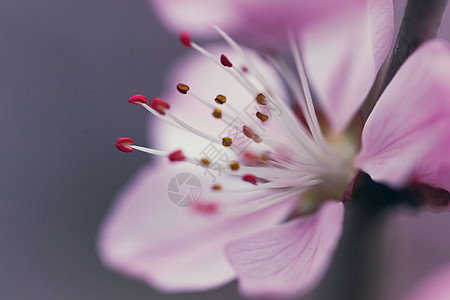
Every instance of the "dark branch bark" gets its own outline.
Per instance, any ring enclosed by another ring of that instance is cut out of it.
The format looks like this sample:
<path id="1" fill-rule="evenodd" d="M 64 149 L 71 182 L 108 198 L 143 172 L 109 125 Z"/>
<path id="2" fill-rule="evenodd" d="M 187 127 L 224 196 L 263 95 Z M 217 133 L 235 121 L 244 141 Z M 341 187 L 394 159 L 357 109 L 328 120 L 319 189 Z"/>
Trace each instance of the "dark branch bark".
<path id="1" fill-rule="evenodd" d="M 391 55 L 389 59 L 383 67 L 378 76 L 377 81 L 367 99 L 364 109 L 366 116 L 370 113 L 381 94 L 392 79 L 400 67 L 405 61 L 423 42 L 436 37 L 441 21 L 444 10 L 448 0 L 408 0 L 401 26 Z"/>
<path id="2" fill-rule="evenodd" d="M 379 288 L 381 267 L 383 262 L 381 253 L 384 248 L 385 224 L 393 207 L 401 203 L 414 203 L 414 196 L 409 190 L 395 191 L 383 185 L 373 182 L 367 174 L 360 173 L 355 181 L 352 199 L 346 203 L 343 235 L 339 244 L 332 263 L 328 272 L 319 286 L 308 299 L 357 300 L 361 299 L 370 300 L 380 299 Z"/>
<path id="3" fill-rule="evenodd" d="M 387 78 L 386 85 L 388 84 L 403 63 L 409 56 L 415 50 L 425 41 L 436 37 L 441 21 L 444 10 L 448 0 L 409 0 L 406 7 L 405 12 L 398 36 L 394 47 L 392 63 Z"/>

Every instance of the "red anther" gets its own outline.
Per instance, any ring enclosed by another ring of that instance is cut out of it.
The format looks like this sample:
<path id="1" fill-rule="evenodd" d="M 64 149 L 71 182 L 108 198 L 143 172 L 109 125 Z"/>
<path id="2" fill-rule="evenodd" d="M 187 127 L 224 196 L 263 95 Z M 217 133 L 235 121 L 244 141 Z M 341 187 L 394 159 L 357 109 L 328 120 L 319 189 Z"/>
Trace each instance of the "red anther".
<path id="1" fill-rule="evenodd" d="M 191 38 L 190 33 L 186 31 L 181 31 L 179 35 L 180 42 L 186 47 L 191 47 Z"/>
<path id="2" fill-rule="evenodd" d="M 244 125 L 243 128 L 243 132 L 245 136 L 251 139 L 253 139 L 255 136 L 254 132 L 248 127 Z"/>
<path id="3" fill-rule="evenodd" d="M 253 183 L 251 184 L 257 185 L 257 180 L 255 176 L 250 174 L 245 174 L 244 176 L 243 174 L 242 180 L 248 182 Z"/>
<path id="4" fill-rule="evenodd" d="M 232 64 L 227 57 L 223 54 L 222 54 L 220 58 L 221 63 L 222 65 L 227 67 L 231 67 L 233 66 Z"/>
<path id="5" fill-rule="evenodd" d="M 162 99 L 155 97 L 150 101 L 150 107 L 162 115 L 165 115 L 165 110 L 170 108 L 170 105 Z"/>
<path id="6" fill-rule="evenodd" d="M 203 213 L 215 213 L 218 211 L 219 207 L 220 206 L 216 203 L 213 203 L 197 202 L 194 206 L 193 208 L 197 211 Z"/>
<path id="7" fill-rule="evenodd" d="M 130 138 L 124 137 L 120 137 L 122 138 L 118 138 L 116 142 L 116 148 L 121 151 L 124 152 L 128 153 L 133 151 L 133 149 L 131 147 L 132 144 L 134 144 L 133 140 Z"/>
<path id="8" fill-rule="evenodd" d="M 147 104 L 147 102 L 148 102 L 146 97 L 142 95 L 138 94 L 129 98 L 128 102 L 136 105 L 141 104 Z"/>
<path id="9" fill-rule="evenodd" d="M 178 161 L 184 161 L 186 158 L 182 150 L 176 150 L 168 155 L 168 157 L 169 161 L 173 162 Z"/>

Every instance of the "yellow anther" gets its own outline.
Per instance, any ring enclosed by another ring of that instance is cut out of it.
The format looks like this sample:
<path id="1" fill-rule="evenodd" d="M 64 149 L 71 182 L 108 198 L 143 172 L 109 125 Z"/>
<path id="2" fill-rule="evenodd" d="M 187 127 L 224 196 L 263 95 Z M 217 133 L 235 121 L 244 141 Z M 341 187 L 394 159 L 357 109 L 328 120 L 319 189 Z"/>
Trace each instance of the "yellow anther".
<path id="1" fill-rule="evenodd" d="M 181 83 L 180 82 L 177 86 L 177 90 L 181 93 L 183 94 L 187 94 L 187 93 L 189 90 L 189 86 Z"/>
<path id="2" fill-rule="evenodd" d="M 263 153 L 262 153 L 260 157 L 261 161 L 266 162 L 264 161 L 268 161 L 270 157 L 269 154 L 270 153 L 265 152 Z"/>
<path id="3" fill-rule="evenodd" d="M 209 159 L 205 158 L 203 158 L 202 157 L 201 162 L 204 166 L 209 166 L 210 164 L 210 163 Z"/>
<path id="4" fill-rule="evenodd" d="M 215 99 L 216 103 L 220 104 L 224 104 L 226 101 L 226 97 L 224 95 L 218 94 L 220 95 L 217 95 Z"/>
<path id="5" fill-rule="evenodd" d="M 222 116 L 222 112 L 221 110 L 216 108 L 216 110 L 215 108 L 212 114 L 214 117 L 220 119 Z"/>
<path id="6" fill-rule="evenodd" d="M 256 114 L 257 118 L 261 120 L 263 122 L 267 121 L 269 118 L 269 116 L 261 113 L 262 112 L 257 112 Z"/>
<path id="7" fill-rule="evenodd" d="M 261 105 L 266 105 L 267 103 L 267 99 L 264 94 L 260 93 L 256 96 L 256 100 L 258 104 L 259 103 Z"/>
<path id="8" fill-rule="evenodd" d="M 224 137 L 223 139 L 222 137 L 222 142 L 223 146 L 228 147 L 232 145 L 232 139 L 229 137 Z"/>
<path id="9" fill-rule="evenodd" d="M 212 187 L 212 189 L 218 191 L 218 190 L 222 190 L 222 186 L 219 184 L 214 184 Z"/>
<path id="10" fill-rule="evenodd" d="M 230 168 L 235 171 L 239 169 L 240 168 L 240 164 L 236 161 L 232 161 L 230 164 Z"/>

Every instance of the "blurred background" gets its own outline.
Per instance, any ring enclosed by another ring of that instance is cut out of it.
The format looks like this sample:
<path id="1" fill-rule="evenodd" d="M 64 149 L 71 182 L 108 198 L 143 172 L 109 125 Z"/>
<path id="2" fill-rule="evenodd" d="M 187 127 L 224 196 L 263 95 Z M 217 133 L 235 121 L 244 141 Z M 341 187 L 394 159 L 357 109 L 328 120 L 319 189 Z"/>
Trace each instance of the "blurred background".
<path id="1" fill-rule="evenodd" d="M 143 284 L 106 270 L 99 261 L 95 250 L 97 229 L 115 194 L 149 158 L 144 155 L 124 155 L 114 148 L 116 137 L 132 135 L 137 140 L 145 140 L 147 119 L 141 110 L 130 107 L 126 100 L 136 92 L 151 96 L 160 94 L 165 71 L 172 61 L 184 52 L 175 36 L 169 33 L 161 26 L 146 0 L 123 1 L 115 0 L 39 0 L 1 0 L 0 5 L 0 95 L 1 99 L 0 130 L 1 140 L 0 165 L 0 299 L 224 299 L 237 298 L 235 282 L 216 291 L 194 294 L 162 295 Z M 449 214 L 417 213 L 402 211 L 389 223 L 392 229 L 391 268 L 386 293 L 387 299 L 394 299 L 415 284 L 423 274 L 450 259 Z M 440 35 L 450 41 L 450 15 L 448 7 Z M 396 1 L 396 7 L 402 7 L 405 1 Z"/>

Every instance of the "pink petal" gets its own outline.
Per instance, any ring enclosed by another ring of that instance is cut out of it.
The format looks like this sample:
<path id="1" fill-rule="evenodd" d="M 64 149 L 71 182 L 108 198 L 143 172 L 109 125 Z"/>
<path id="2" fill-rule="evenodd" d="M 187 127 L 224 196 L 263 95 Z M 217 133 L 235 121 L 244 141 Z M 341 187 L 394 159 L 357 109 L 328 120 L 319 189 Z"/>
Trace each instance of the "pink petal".
<path id="1" fill-rule="evenodd" d="M 450 264 L 447 264 L 426 277 L 417 287 L 410 292 L 408 296 L 403 299 L 408 300 L 448 300 L 450 296 Z"/>
<path id="2" fill-rule="evenodd" d="M 356 3 L 339 13 L 335 13 L 322 21 L 309 24 L 302 32 L 300 42 L 309 78 L 322 108 L 335 132 L 339 133 L 343 131 L 360 107 L 368 93 L 383 62 L 390 51 L 393 39 L 393 9 L 391 0 L 367 0 Z"/>
<path id="3" fill-rule="evenodd" d="M 447 135 L 441 138 L 439 143 L 425 155 L 423 159 L 419 162 L 414 171 L 414 175 L 417 181 L 428 184 L 433 187 L 444 189 L 450 192 L 450 132 L 448 129 L 447 132 L 441 132 L 441 134 Z"/>
<path id="4" fill-rule="evenodd" d="M 361 0 L 281 0 L 277 1 L 269 0 L 152 0 L 153 7 L 165 25 L 176 34 L 182 30 L 188 30 L 195 36 L 202 36 L 206 37 L 217 36 L 215 32 L 209 29 L 211 24 L 217 25 L 233 36 L 257 45 L 277 47 L 281 45 L 286 45 L 287 30 L 300 28 L 314 20 L 325 18 L 331 13 L 345 9 L 359 2 Z"/>
<path id="5" fill-rule="evenodd" d="M 450 49 L 446 41 L 434 40 L 423 45 L 405 62 L 380 99 L 369 118 L 363 131 L 362 142 L 362 148 L 356 159 L 356 166 L 369 174 L 374 180 L 388 184 L 394 187 L 400 187 L 404 185 L 415 176 L 414 171 L 417 167 L 420 172 L 416 174 L 421 178 L 428 172 L 442 172 L 448 158 L 448 124 L 450 124 L 450 85 L 447 80 L 450 76 Z M 439 159 L 430 156 L 440 154 Z M 430 164 L 421 164 L 422 159 Z"/>
<path id="6" fill-rule="evenodd" d="M 246 296 L 253 297 L 267 297 L 276 298 L 298 295 L 306 293 L 316 285 L 324 274 L 330 262 L 342 231 L 343 211 L 343 204 L 339 202 L 329 201 L 314 215 L 297 218 L 285 224 L 265 230 L 239 240 L 231 242 L 226 246 L 226 254 L 237 273 L 240 291 Z"/>
<path id="7" fill-rule="evenodd" d="M 232 216 L 222 213 L 220 209 L 222 204 L 246 198 L 240 195 L 232 198 L 224 193 L 213 193 L 210 189 L 208 179 L 204 178 L 202 169 L 181 164 L 170 167 L 163 163 L 156 167 L 152 166 L 144 168 L 118 197 L 115 204 L 104 221 L 99 236 L 98 247 L 101 259 L 107 266 L 128 275 L 142 280 L 162 290 L 171 292 L 189 290 L 201 290 L 216 287 L 233 279 L 235 274 L 224 255 L 224 245 L 231 240 L 259 231 L 279 222 L 285 218 L 290 211 L 292 203 L 288 202 L 257 212 L 240 216 L 236 215 Z M 218 205 L 218 210 L 198 211 L 192 207 L 180 208 L 171 203 L 168 198 L 168 183 L 174 175 L 187 172 L 198 177 L 202 183 L 202 191 L 200 203 Z"/>
<path id="8" fill-rule="evenodd" d="M 187 30 L 195 36 L 214 36 L 217 34 L 210 28 L 212 24 L 216 24 L 228 30 L 235 26 L 232 24 L 239 23 L 239 18 L 236 14 L 236 6 L 233 0 L 214 0 L 210 1 L 206 0 L 152 0 L 150 3 L 165 26 L 175 33 L 179 33 L 180 31 Z"/>
<path id="9" fill-rule="evenodd" d="M 224 106 L 216 105 L 225 111 L 227 104 L 232 105 L 242 112 L 244 116 L 253 116 L 247 108 L 254 106 L 256 95 L 251 94 L 244 88 L 229 74 L 210 60 L 196 52 L 192 52 L 175 62 L 167 77 L 164 89 L 163 96 L 171 105 L 170 112 L 195 127 L 215 137 L 228 135 L 228 126 L 220 120 L 211 116 L 212 110 L 197 101 L 188 95 L 180 94 L 175 88 L 178 83 L 186 83 L 192 92 L 200 96 L 210 103 L 216 104 L 214 100 L 219 93 L 227 96 L 227 102 Z M 160 149 L 169 150 L 182 148 L 188 155 L 197 156 L 211 142 L 176 128 L 153 117 L 150 124 L 150 139 L 155 141 L 152 145 Z M 269 88 L 279 95 L 284 99 L 288 99 L 282 82 L 275 71 L 253 51 L 246 49 L 246 53 L 254 63 L 261 75 L 265 77 L 270 84 Z M 226 45 L 222 44 L 217 44 L 206 48 L 217 57 L 224 53 L 235 66 L 249 66 L 246 62 Z M 249 75 L 250 79 L 255 78 Z"/>

